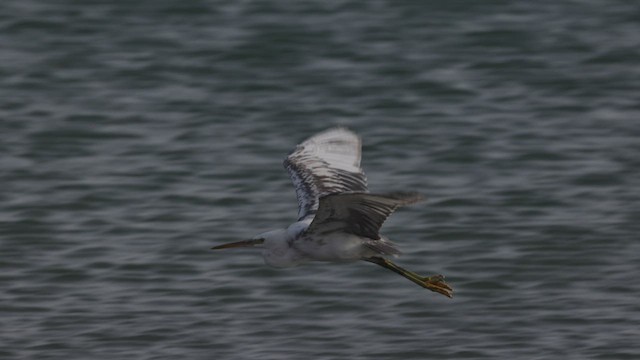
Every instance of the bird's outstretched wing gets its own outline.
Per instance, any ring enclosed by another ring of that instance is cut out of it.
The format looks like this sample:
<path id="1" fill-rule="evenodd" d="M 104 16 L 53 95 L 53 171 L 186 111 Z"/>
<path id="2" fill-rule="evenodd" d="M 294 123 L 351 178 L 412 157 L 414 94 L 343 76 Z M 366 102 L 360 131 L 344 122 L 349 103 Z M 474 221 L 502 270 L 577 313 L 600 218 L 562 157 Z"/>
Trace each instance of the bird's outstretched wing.
<path id="1" fill-rule="evenodd" d="M 318 208 L 320 197 L 332 194 L 348 192 L 367 192 L 367 183 L 365 174 L 360 166 L 361 154 L 361 140 L 356 134 L 345 128 L 338 127 L 317 134 L 303 142 L 285 159 L 284 164 L 294 184 L 298 201 L 298 220 L 313 216 Z"/>
<path id="2" fill-rule="evenodd" d="M 413 192 L 397 192 L 388 194 L 349 193 L 327 195 L 320 198 L 318 211 L 306 232 L 321 234 L 342 231 L 374 240 L 380 240 L 379 230 L 384 222 L 398 207 L 414 203 L 424 198 L 420 194 Z"/>

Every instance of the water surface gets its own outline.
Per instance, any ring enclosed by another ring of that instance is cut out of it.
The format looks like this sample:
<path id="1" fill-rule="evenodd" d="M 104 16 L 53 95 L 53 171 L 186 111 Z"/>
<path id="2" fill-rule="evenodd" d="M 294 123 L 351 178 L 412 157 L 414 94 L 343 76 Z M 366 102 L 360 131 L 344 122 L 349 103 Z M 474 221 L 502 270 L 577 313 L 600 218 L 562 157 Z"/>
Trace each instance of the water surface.
<path id="1" fill-rule="evenodd" d="M 49 3 L 22 0 L 0 4 L 0 246 L 0 356 L 4 359 L 302 359 L 639 359 L 640 207 L 639 5 L 626 1 L 512 2 L 369 2 L 327 1 L 320 3 L 217 2 Z M 372 191 L 418 190 L 429 200 L 396 213 L 382 230 L 405 250 L 398 263 L 423 274 L 443 273 L 457 293 L 451 301 L 368 263 L 341 265 L 314 264 L 281 271 L 264 266 L 259 254 L 248 251 L 213 253 L 209 247 L 289 224 L 296 216 L 295 195 L 280 161 L 295 144 L 314 133 L 339 124 L 352 128 L 364 137 L 364 164 Z"/>

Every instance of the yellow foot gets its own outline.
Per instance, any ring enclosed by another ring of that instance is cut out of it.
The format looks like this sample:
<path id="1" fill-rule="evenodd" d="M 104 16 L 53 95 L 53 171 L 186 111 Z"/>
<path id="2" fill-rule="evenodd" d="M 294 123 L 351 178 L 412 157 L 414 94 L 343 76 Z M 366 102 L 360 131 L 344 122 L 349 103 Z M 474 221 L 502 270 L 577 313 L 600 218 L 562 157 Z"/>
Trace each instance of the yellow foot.
<path id="1" fill-rule="evenodd" d="M 450 298 L 454 297 L 453 296 L 453 290 L 444 280 L 444 275 L 436 275 L 428 277 L 423 277 L 422 280 L 423 284 L 420 284 L 424 287 L 430 290 L 441 294 Z"/>

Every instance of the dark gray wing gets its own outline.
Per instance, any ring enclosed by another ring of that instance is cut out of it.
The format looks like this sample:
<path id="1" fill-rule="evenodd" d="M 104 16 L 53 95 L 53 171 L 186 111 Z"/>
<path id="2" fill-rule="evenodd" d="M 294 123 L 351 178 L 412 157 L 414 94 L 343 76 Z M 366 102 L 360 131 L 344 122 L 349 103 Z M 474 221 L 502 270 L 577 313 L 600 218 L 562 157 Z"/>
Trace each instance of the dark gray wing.
<path id="1" fill-rule="evenodd" d="M 318 211 L 306 232 L 311 233 L 326 234 L 338 231 L 342 231 L 375 240 L 380 240 L 379 230 L 384 222 L 398 207 L 414 203 L 422 199 L 420 194 L 413 192 L 398 192 L 385 194 L 354 193 L 332 194 L 320 198 Z"/>
<path id="2" fill-rule="evenodd" d="M 345 128 L 338 127 L 317 134 L 302 143 L 285 159 L 284 164 L 294 184 L 298 201 L 298 220 L 314 215 L 318 207 L 320 197 L 332 194 L 348 192 L 367 192 L 367 183 L 365 174 L 360 166 L 361 154 L 361 140 L 356 134 Z"/>

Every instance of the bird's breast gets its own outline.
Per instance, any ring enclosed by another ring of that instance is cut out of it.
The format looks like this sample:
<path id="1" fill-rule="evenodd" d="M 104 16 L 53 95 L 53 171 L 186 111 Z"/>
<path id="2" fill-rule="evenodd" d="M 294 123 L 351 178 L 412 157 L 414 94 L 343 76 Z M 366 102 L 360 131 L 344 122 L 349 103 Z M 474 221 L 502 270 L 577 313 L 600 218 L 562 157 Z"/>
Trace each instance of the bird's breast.
<path id="1" fill-rule="evenodd" d="M 363 246 L 364 241 L 358 236 L 345 233 L 334 233 L 325 235 L 306 235 L 294 242 L 295 248 L 311 260 L 320 261 L 340 262 L 345 261 L 355 261 L 359 260 L 363 257 L 366 250 Z"/>

